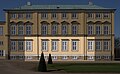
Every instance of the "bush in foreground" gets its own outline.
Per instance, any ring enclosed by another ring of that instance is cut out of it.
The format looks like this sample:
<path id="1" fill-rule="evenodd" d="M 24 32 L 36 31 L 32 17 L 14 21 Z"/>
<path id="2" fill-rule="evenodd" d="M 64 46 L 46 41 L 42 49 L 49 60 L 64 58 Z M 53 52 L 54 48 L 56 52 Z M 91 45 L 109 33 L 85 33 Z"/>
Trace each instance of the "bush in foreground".
<path id="1" fill-rule="evenodd" d="M 49 54 L 48 63 L 49 64 L 53 64 L 51 54 Z"/>

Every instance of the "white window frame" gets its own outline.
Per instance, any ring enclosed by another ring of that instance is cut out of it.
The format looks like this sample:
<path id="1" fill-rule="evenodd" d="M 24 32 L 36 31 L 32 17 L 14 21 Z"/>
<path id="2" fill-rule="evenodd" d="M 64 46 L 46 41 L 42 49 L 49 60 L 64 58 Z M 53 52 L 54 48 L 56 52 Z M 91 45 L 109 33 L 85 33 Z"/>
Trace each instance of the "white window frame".
<path id="1" fill-rule="evenodd" d="M 67 51 L 68 47 L 68 41 L 66 40 L 62 40 L 62 51 Z"/>
<path id="2" fill-rule="evenodd" d="M 78 33 L 77 34 L 78 29 L 78 25 L 76 24 L 72 24 L 72 35 L 77 35 Z"/>
<path id="3" fill-rule="evenodd" d="M 26 19 L 31 19 L 32 17 L 32 13 L 26 13 Z"/>
<path id="4" fill-rule="evenodd" d="M 100 13 L 96 13 L 95 16 L 95 18 L 99 19 L 102 18 L 102 14 Z"/>
<path id="5" fill-rule="evenodd" d="M 48 49 L 48 41 L 46 40 L 42 40 L 42 41 L 41 45 L 42 43 L 41 50 L 43 51 L 47 51 Z"/>
<path id="6" fill-rule="evenodd" d="M 57 13 L 51 13 L 51 18 L 53 19 L 57 19 Z"/>
<path id="7" fill-rule="evenodd" d="M 67 60 L 68 58 L 68 56 L 62 56 L 62 60 Z"/>
<path id="8" fill-rule="evenodd" d="M 94 41 L 90 40 L 88 40 L 88 51 L 93 51 L 94 49 Z"/>
<path id="9" fill-rule="evenodd" d="M 96 25 L 96 35 L 100 35 L 101 33 L 101 26 L 100 25 Z"/>
<path id="10" fill-rule="evenodd" d="M 93 33 L 93 25 L 91 24 L 89 25 L 88 26 L 88 35 L 92 35 Z"/>
<path id="11" fill-rule="evenodd" d="M 62 13 L 62 17 L 61 15 L 62 19 L 66 19 L 67 17 L 67 13 Z"/>
<path id="12" fill-rule="evenodd" d="M 72 56 L 73 61 L 74 60 L 77 60 L 78 58 L 78 56 Z"/>
<path id="13" fill-rule="evenodd" d="M 11 25 L 11 35 L 16 35 L 17 27 L 16 25 Z"/>
<path id="14" fill-rule="evenodd" d="M 41 13 L 41 19 L 47 19 L 48 17 L 48 13 Z"/>
<path id="15" fill-rule="evenodd" d="M 24 35 L 24 25 L 18 25 L 18 35 Z"/>
<path id="16" fill-rule="evenodd" d="M 18 15 L 18 19 L 23 19 L 24 18 L 24 14 L 20 13 Z"/>
<path id="17" fill-rule="evenodd" d="M 20 51 L 24 51 L 24 41 L 18 41 L 18 50 Z"/>
<path id="18" fill-rule="evenodd" d="M 71 15 L 72 19 L 78 19 L 78 13 L 72 13 Z"/>
<path id="19" fill-rule="evenodd" d="M 105 19 L 109 19 L 110 17 L 110 13 L 103 13 L 103 18 Z"/>
<path id="20" fill-rule="evenodd" d="M 57 56 L 52 56 L 53 61 L 54 60 L 57 60 L 58 59 Z"/>
<path id="21" fill-rule="evenodd" d="M 27 61 L 28 60 L 32 60 L 32 56 L 26 56 Z"/>
<path id="22" fill-rule="evenodd" d="M 5 56 L 5 54 L 4 50 L 0 50 L 0 56 Z"/>
<path id="23" fill-rule="evenodd" d="M 97 40 L 95 43 L 95 49 L 99 51 L 100 49 L 101 51 L 102 42 Z"/>
<path id="24" fill-rule="evenodd" d="M 58 25 L 57 24 L 53 24 L 52 27 L 52 35 L 57 35 L 58 29 Z"/>
<path id="25" fill-rule="evenodd" d="M 48 33 L 48 25 L 46 24 L 42 24 L 42 29 L 41 27 L 42 32 L 41 30 L 42 34 L 43 35 L 47 35 Z"/>
<path id="26" fill-rule="evenodd" d="M 31 35 L 32 33 L 32 25 L 26 25 L 26 35 Z"/>
<path id="27" fill-rule="evenodd" d="M 52 51 L 57 51 L 58 47 L 58 41 L 56 40 L 52 40 Z"/>
<path id="28" fill-rule="evenodd" d="M 17 14 L 12 13 L 11 15 L 10 13 L 10 18 L 12 19 L 16 19 L 17 18 Z"/>
<path id="29" fill-rule="evenodd" d="M 11 58 L 9 59 L 13 60 L 17 59 L 17 56 L 13 55 L 9 57 Z"/>
<path id="30" fill-rule="evenodd" d="M 0 26 L 0 35 L 3 35 L 3 28 L 4 27 Z"/>
<path id="31" fill-rule="evenodd" d="M 17 41 L 11 41 L 11 49 L 12 51 L 16 51 L 17 50 L 17 46 L 15 45 L 17 45 Z"/>
<path id="32" fill-rule="evenodd" d="M 93 18 L 93 13 L 88 13 L 87 16 L 87 18 Z"/>
<path id="33" fill-rule="evenodd" d="M 26 51 L 32 51 L 33 50 L 32 47 L 32 41 L 26 41 Z"/>
<path id="34" fill-rule="evenodd" d="M 62 27 L 62 35 L 67 35 L 67 25 L 63 24 Z"/>
<path id="35" fill-rule="evenodd" d="M 103 49 L 105 50 L 109 50 L 109 45 L 110 41 L 104 41 L 103 45 L 104 43 Z"/>
<path id="36" fill-rule="evenodd" d="M 90 60 L 94 60 L 94 56 L 88 56 L 87 59 Z"/>
<path id="37" fill-rule="evenodd" d="M 108 35 L 109 33 L 109 26 L 108 25 L 104 25 L 104 35 Z"/>
<path id="38" fill-rule="evenodd" d="M 72 40 L 72 51 L 77 51 L 78 49 L 78 41 L 76 40 Z"/>

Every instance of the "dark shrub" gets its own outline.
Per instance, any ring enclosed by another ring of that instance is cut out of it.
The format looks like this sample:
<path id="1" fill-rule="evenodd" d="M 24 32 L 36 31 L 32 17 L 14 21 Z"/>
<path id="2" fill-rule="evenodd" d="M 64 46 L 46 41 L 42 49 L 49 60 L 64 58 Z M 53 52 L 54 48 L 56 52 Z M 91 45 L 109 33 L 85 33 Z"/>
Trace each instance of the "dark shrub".
<path id="1" fill-rule="evenodd" d="M 49 64 L 53 64 L 51 54 L 49 54 L 48 63 Z"/>

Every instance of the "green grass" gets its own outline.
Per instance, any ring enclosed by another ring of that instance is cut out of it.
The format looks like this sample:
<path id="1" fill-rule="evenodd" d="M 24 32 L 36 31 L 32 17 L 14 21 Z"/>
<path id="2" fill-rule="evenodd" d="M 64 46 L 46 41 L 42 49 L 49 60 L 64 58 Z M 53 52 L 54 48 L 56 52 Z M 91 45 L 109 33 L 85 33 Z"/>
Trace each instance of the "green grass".
<path id="1" fill-rule="evenodd" d="M 78 73 L 82 72 L 81 73 L 86 72 L 89 73 L 87 72 L 92 72 L 107 73 L 111 73 L 109 72 L 116 73 L 120 73 L 120 64 L 116 63 L 111 63 L 113 64 L 109 63 L 54 63 L 56 64 L 48 65 L 47 66 L 48 70 L 64 70 L 65 72 L 72 73 Z"/>

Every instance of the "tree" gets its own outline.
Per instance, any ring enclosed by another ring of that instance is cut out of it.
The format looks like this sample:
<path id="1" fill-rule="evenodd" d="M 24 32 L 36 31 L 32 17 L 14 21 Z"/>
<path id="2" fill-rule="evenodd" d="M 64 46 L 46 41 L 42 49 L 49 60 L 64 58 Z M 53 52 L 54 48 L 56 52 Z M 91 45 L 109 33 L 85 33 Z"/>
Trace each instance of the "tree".
<path id="1" fill-rule="evenodd" d="M 48 63 L 49 64 L 53 64 L 51 54 L 49 54 Z"/>
<path id="2" fill-rule="evenodd" d="M 115 39 L 115 48 L 117 48 L 115 49 L 120 48 L 120 38 L 118 37 L 116 38 Z"/>
<path id="3" fill-rule="evenodd" d="M 42 72 L 46 72 L 47 71 L 46 62 L 45 61 L 43 52 L 42 51 L 40 61 L 39 62 L 38 71 Z"/>

